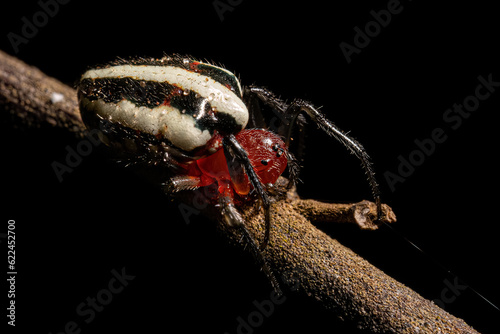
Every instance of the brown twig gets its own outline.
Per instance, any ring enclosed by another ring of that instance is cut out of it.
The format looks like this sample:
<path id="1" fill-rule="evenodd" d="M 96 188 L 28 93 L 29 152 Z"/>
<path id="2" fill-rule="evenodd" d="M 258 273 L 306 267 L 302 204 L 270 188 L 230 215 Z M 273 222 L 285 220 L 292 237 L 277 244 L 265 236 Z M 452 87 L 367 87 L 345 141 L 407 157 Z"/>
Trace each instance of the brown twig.
<path id="1" fill-rule="evenodd" d="M 357 223 L 361 228 L 374 229 L 375 208 L 373 203 L 366 201 L 354 204 L 327 204 L 316 201 L 300 199 L 292 189 L 272 205 L 273 226 L 269 245 L 264 254 L 269 267 L 278 276 L 291 272 L 296 272 L 299 286 L 295 293 L 303 294 L 320 303 L 338 317 L 354 322 L 360 328 L 380 332 L 403 333 L 478 333 L 462 320 L 451 315 L 404 285 L 391 278 L 346 247 L 313 226 L 310 221 L 329 221 Z M 33 127 L 52 127 L 66 130 L 77 138 L 83 136 L 84 130 L 77 108 L 76 95 L 73 89 L 0 51 L 0 102 L 11 115 L 15 126 L 26 128 Z M 260 240 L 263 234 L 262 213 L 247 207 L 245 213 L 250 233 Z M 219 224 L 220 228 L 228 239 L 241 246 L 239 230 Z M 390 207 L 383 205 L 383 221 L 395 222 L 395 216 Z M 208 217 L 217 217 L 213 207 L 208 206 L 205 212 Z M 188 205 L 193 203 L 188 193 L 184 193 L 182 198 Z"/>
<path id="2" fill-rule="evenodd" d="M 47 127 L 64 129 L 77 137 L 82 137 L 85 130 L 85 127 L 81 119 L 74 89 L 46 75 L 37 68 L 29 66 L 15 58 L 8 55 L 0 50 L 0 104 L 10 115 L 12 125 L 20 128 Z"/>
<path id="3" fill-rule="evenodd" d="M 326 214 L 331 214 L 342 222 L 356 223 L 356 212 L 365 212 L 362 221 L 372 225 L 371 219 L 375 217 L 375 204 L 367 201 L 351 204 L 327 204 L 310 200 L 301 200 L 292 189 L 286 198 L 278 201 L 273 207 L 271 242 L 265 252 L 266 258 L 277 277 L 290 272 L 296 272 L 300 283 L 299 292 L 319 301 L 323 306 L 342 318 L 354 322 L 360 329 L 368 329 L 374 332 L 405 333 L 477 333 L 462 320 L 454 317 L 401 283 L 393 279 L 341 244 L 313 226 L 306 217 L 323 220 Z M 255 214 L 249 210 L 246 217 L 249 222 L 248 226 L 252 233 L 260 239 L 263 235 L 262 214 Z M 384 206 L 383 222 L 392 222 L 395 218 L 394 214 L 388 206 Z M 221 226 L 234 243 L 241 239 L 238 232 Z M 366 212 L 367 205 L 370 210 Z"/>
<path id="4" fill-rule="evenodd" d="M 312 223 L 319 222 L 352 223 L 356 224 L 359 228 L 369 230 L 374 230 L 378 228 L 378 224 L 375 223 L 376 217 L 376 207 L 375 203 L 367 201 L 351 204 L 326 203 L 308 199 L 298 199 L 294 204 L 294 209 L 302 215 Z M 392 223 L 396 221 L 396 216 L 390 207 L 386 204 L 382 204 L 382 221 L 386 223 Z"/>

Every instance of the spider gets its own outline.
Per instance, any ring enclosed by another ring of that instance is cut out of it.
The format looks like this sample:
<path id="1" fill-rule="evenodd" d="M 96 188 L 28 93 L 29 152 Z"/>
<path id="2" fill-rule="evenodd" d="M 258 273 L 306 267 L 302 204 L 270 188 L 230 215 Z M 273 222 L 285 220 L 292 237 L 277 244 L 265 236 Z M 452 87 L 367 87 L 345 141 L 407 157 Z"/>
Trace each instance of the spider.
<path id="1" fill-rule="evenodd" d="M 80 109 L 83 121 L 89 129 L 98 129 L 103 142 L 121 156 L 135 163 L 142 162 L 160 167 L 165 173 L 163 183 L 168 192 L 197 189 L 201 187 L 216 186 L 216 193 L 212 201 L 220 208 L 222 220 L 231 226 L 239 227 L 274 285 L 278 285 L 264 262 L 262 252 L 269 243 L 271 224 L 271 198 L 268 191 L 288 166 L 289 185 L 293 185 L 297 179 L 298 164 L 289 148 L 293 125 L 304 126 L 302 112 L 330 136 L 339 141 L 361 161 L 375 200 L 379 218 L 381 213 L 380 195 L 369 157 L 362 145 L 349 136 L 330 121 L 312 104 L 302 99 L 295 99 L 289 103 L 279 98 L 268 89 L 255 86 L 242 87 L 237 77 L 226 69 L 209 63 L 195 60 L 191 57 L 173 54 L 158 59 L 150 58 L 121 59 L 90 69 L 84 73 L 77 85 Z M 238 209 L 240 204 L 259 199 L 264 210 L 265 233 L 260 245 L 250 234 Z M 260 103 L 274 111 L 284 122 L 281 135 L 262 128 Z"/>

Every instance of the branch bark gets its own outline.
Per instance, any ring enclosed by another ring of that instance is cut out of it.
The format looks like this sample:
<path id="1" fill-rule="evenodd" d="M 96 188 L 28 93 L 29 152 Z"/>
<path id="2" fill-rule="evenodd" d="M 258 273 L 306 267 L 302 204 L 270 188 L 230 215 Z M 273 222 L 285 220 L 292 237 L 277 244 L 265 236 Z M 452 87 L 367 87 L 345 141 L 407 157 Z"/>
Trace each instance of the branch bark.
<path id="1" fill-rule="evenodd" d="M 385 274 L 352 251 L 313 226 L 311 222 L 324 221 L 355 223 L 362 228 L 374 229 L 375 205 L 368 201 L 352 204 L 328 204 L 301 198 L 292 190 L 277 196 L 272 208 L 272 226 L 270 244 L 263 253 L 270 268 L 278 278 L 287 273 L 294 272 L 299 283 L 296 293 L 303 294 L 320 303 L 335 315 L 354 323 L 360 328 L 377 332 L 406 333 L 478 333 L 462 320 L 446 312 L 430 301 L 425 299 L 409 288 Z M 79 115 L 75 91 L 71 88 L 14 58 L 0 51 L 0 103 L 10 116 L 13 125 L 21 128 L 44 127 L 62 129 L 79 138 L 84 135 L 85 128 Z M 262 212 L 251 207 L 243 209 L 249 231 L 259 240 L 263 238 L 264 228 Z M 243 248 L 239 230 L 218 223 L 219 228 L 228 239 Z M 383 205 L 383 219 L 389 223 L 395 221 L 395 216 L 389 206 Z M 193 199 L 187 191 L 179 196 L 187 205 L 192 205 Z M 218 216 L 215 208 L 208 206 L 204 213 L 211 218 Z M 285 186 L 278 182 L 277 188 Z"/>
<path id="2" fill-rule="evenodd" d="M 85 131 L 85 127 L 81 119 L 74 89 L 46 75 L 38 69 L 22 62 L 0 50 L 0 104 L 8 115 L 2 115 L 2 118 L 10 118 L 12 126 L 20 128 L 45 128 L 64 129 L 76 137 L 81 138 Z"/>

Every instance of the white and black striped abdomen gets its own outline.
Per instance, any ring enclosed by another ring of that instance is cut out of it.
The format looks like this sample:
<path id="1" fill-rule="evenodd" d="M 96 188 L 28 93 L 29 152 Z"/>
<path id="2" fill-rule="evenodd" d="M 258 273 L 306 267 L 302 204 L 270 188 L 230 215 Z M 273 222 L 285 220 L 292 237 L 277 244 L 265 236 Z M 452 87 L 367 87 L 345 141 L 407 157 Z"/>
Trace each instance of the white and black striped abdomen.
<path id="1" fill-rule="evenodd" d="M 84 119 L 98 118 L 139 133 L 152 136 L 158 139 L 165 139 L 172 145 L 188 152 L 204 147 L 214 135 L 214 131 L 236 133 L 246 126 L 248 119 L 248 111 L 241 99 L 242 93 L 240 84 L 231 72 L 215 66 L 176 56 L 159 59 L 137 59 L 129 61 L 120 61 L 87 71 L 82 77 L 78 86 L 78 93 L 81 112 Z"/>

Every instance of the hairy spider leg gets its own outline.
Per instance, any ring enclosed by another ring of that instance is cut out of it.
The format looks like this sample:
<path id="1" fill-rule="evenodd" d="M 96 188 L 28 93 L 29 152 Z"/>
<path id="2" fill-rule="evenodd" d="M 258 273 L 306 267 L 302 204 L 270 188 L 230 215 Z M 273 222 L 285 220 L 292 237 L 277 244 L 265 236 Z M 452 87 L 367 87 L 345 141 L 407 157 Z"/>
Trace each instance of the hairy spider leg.
<path id="1" fill-rule="evenodd" d="M 245 91 L 256 95 L 265 104 L 276 110 L 285 116 L 289 123 L 288 131 L 285 142 L 288 147 L 289 144 L 293 125 L 295 124 L 300 113 L 304 112 L 327 134 L 343 144 L 352 153 L 360 160 L 363 168 L 368 179 L 377 208 L 377 220 L 381 219 L 382 212 L 381 205 L 380 192 L 378 186 L 369 156 L 363 146 L 358 142 L 349 136 L 330 121 L 315 107 L 310 103 L 301 99 L 295 99 L 289 104 L 275 96 L 271 91 L 260 87 L 251 86 Z"/>
<path id="2" fill-rule="evenodd" d="M 242 147 L 233 134 L 226 135 L 223 140 L 224 153 L 227 160 L 229 156 L 229 161 L 232 161 L 231 156 L 235 158 L 238 163 L 242 165 L 248 177 L 250 182 L 256 191 L 262 202 L 264 208 L 265 222 L 265 233 L 264 238 L 261 244 L 261 249 L 264 250 L 269 242 L 271 224 L 270 213 L 270 199 L 252 165 L 245 149 Z M 239 172 L 234 170 L 235 164 L 231 164 L 228 162 L 228 166 L 230 173 Z"/>
<path id="3" fill-rule="evenodd" d="M 279 113 L 267 124 L 265 118 L 259 105 L 258 101 L 263 99 L 256 93 L 261 90 L 263 94 L 272 94 L 261 87 L 249 86 L 248 87 L 244 87 L 243 94 L 244 101 L 248 108 L 250 117 L 247 127 L 253 128 L 255 127 L 268 128 L 270 127 L 280 135 L 285 136 L 290 128 L 290 122 L 286 117 L 286 112 L 287 104 L 275 97 L 275 104 L 271 105 L 265 102 L 265 104 L 269 105 Z M 287 186 L 288 189 L 292 188 L 299 180 L 300 167 L 299 162 L 296 158 L 295 155 L 288 151 L 289 145 L 289 141 L 286 142 L 286 147 L 288 175 L 289 182 Z M 305 121 L 297 118 L 295 125 L 299 126 L 301 131 L 303 132 L 305 125 Z M 279 126 L 275 123 L 278 121 Z"/>

